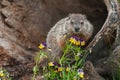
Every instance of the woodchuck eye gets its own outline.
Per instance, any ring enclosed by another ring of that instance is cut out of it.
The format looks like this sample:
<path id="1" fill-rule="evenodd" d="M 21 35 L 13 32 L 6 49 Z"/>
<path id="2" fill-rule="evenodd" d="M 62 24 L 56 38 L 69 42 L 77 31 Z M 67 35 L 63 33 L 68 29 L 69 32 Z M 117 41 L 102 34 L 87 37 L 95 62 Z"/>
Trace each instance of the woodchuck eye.
<path id="1" fill-rule="evenodd" d="M 75 22 L 71 21 L 69 22 L 72 24 Z"/>
<path id="2" fill-rule="evenodd" d="M 80 24 L 82 24 L 80 25 L 84 24 L 83 20 Z"/>

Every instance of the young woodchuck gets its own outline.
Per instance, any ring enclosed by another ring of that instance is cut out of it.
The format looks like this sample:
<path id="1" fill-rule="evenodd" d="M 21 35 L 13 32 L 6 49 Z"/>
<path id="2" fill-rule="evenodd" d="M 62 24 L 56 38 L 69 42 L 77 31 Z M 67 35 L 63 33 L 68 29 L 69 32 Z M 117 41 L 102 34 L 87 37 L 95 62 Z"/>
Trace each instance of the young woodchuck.
<path id="1" fill-rule="evenodd" d="M 55 24 L 48 33 L 47 38 L 47 48 L 50 48 L 51 49 L 51 53 L 47 55 L 50 55 L 53 60 L 56 58 L 56 59 L 60 57 L 62 54 L 63 53 L 61 53 L 65 45 L 65 42 L 69 39 L 70 39 L 71 36 L 76 35 L 80 37 L 82 37 L 86 40 L 84 41 L 88 41 L 91 36 L 93 32 L 93 26 L 87 19 L 85 15 L 81 14 L 77 14 L 73 13 L 74 14 L 69 14 L 69 16 L 65 18 L 62 19 Z"/>

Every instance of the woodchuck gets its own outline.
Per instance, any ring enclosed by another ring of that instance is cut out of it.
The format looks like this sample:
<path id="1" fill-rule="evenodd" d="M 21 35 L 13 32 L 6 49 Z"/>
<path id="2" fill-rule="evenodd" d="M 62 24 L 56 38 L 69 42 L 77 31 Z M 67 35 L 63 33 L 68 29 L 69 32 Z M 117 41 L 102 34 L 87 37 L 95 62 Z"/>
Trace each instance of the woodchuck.
<path id="1" fill-rule="evenodd" d="M 87 20 L 86 16 L 82 14 L 78 14 L 72 13 L 73 14 L 69 14 L 68 17 L 66 17 L 60 20 L 52 27 L 48 33 L 46 40 L 47 44 L 47 48 L 50 48 L 51 49 L 51 53 L 47 55 L 50 55 L 53 61 L 56 57 L 56 59 L 60 57 L 62 55 L 61 51 L 62 53 L 64 46 L 65 48 L 65 42 L 69 39 L 70 39 L 71 36 L 76 35 L 80 37 L 82 37 L 86 40 L 84 41 L 88 41 L 91 36 L 93 32 L 93 28 L 94 29 L 92 24 Z"/>

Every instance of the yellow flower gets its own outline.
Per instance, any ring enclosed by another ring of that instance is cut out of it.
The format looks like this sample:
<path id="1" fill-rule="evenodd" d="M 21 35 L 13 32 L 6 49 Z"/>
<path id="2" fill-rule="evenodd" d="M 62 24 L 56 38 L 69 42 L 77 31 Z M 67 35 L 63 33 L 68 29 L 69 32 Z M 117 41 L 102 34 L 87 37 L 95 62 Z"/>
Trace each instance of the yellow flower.
<path id="1" fill-rule="evenodd" d="M 76 44 L 76 41 L 75 38 L 73 44 Z"/>
<path id="2" fill-rule="evenodd" d="M 40 44 L 39 47 L 39 49 L 43 49 L 45 46 L 42 44 Z"/>
<path id="3" fill-rule="evenodd" d="M 81 44 L 81 46 L 84 46 L 85 45 L 85 41 L 82 41 Z"/>
<path id="4" fill-rule="evenodd" d="M 58 67 L 58 72 L 62 71 L 64 69 L 62 67 Z"/>
<path id="5" fill-rule="evenodd" d="M 0 77 L 3 77 L 5 75 L 2 73 L 1 72 Z"/>
<path id="6" fill-rule="evenodd" d="M 58 71 L 57 70 L 53 71 L 57 73 Z"/>
<path id="7" fill-rule="evenodd" d="M 67 73 L 70 69 L 68 66 L 66 69 Z"/>
<path id="8" fill-rule="evenodd" d="M 72 42 L 73 38 L 72 37 L 68 40 L 71 42 Z"/>
<path id="9" fill-rule="evenodd" d="M 50 62 L 49 64 L 48 62 L 48 66 L 54 66 L 53 62 Z"/>
<path id="10" fill-rule="evenodd" d="M 75 39 L 71 37 L 69 41 L 74 44 L 75 44 L 76 40 Z"/>
<path id="11" fill-rule="evenodd" d="M 74 45 L 80 45 L 80 41 L 76 41 L 76 44 Z"/>
<path id="12" fill-rule="evenodd" d="M 80 78 L 84 78 L 84 73 L 80 73 L 79 76 Z"/>

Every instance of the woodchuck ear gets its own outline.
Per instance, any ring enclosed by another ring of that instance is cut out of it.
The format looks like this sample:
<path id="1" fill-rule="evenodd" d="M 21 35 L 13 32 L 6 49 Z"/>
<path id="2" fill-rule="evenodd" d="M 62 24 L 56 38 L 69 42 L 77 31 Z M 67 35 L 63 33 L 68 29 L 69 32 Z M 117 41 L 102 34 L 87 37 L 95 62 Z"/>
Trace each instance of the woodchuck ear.
<path id="1" fill-rule="evenodd" d="M 71 14 L 68 14 L 68 16 L 67 20 L 70 20 L 70 16 L 73 14 L 69 13 Z"/>

